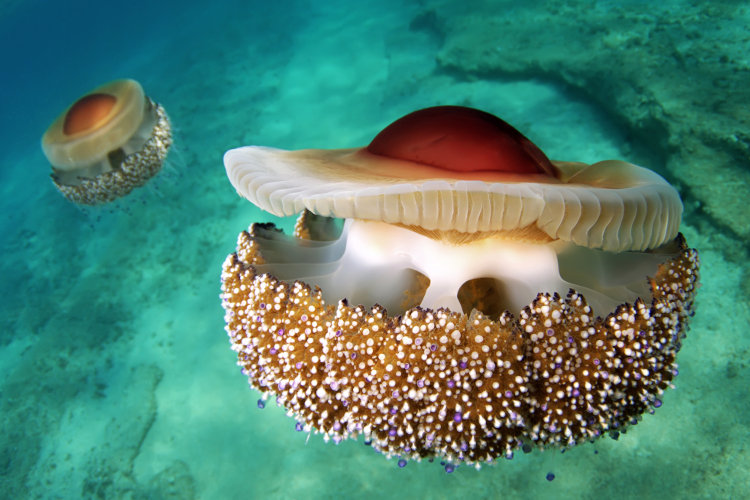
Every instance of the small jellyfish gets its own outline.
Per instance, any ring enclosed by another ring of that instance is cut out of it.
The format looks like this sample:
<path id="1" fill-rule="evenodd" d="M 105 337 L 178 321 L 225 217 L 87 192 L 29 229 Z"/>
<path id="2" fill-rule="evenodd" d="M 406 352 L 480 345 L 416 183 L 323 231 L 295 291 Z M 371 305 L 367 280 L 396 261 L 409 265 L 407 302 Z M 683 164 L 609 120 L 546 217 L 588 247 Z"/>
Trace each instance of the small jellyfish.
<path id="1" fill-rule="evenodd" d="M 52 180 L 61 193 L 72 202 L 85 205 L 97 205 L 107 203 L 126 195 L 135 188 L 143 185 L 160 171 L 172 141 L 170 122 L 164 108 L 147 97 L 139 83 L 129 79 L 113 81 L 98 87 L 77 100 L 53 122 L 42 138 L 42 150 L 52 166 Z"/>

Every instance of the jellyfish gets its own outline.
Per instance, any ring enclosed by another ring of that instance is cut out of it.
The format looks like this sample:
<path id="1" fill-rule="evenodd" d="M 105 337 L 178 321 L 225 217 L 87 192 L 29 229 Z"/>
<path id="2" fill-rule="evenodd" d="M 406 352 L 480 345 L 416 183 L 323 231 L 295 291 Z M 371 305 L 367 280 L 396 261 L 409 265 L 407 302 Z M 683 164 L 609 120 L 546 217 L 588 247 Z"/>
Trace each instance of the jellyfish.
<path id="1" fill-rule="evenodd" d="M 96 88 L 76 101 L 52 123 L 42 137 L 42 149 L 52 167 L 52 181 L 63 196 L 72 202 L 84 205 L 97 205 L 107 203 L 127 195 L 135 188 L 143 185 L 160 171 L 172 142 L 170 122 L 164 108 L 147 97 L 139 83 L 129 78 L 110 82 Z"/>
<path id="2" fill-rule="evenodd" d="M 226 330 L 239 365 L 253 387 L 276 398 L 302 426 L 335 441 L 362 436 L 386 456 L 415 460 L 435 456 L 451 465 L 488 463 L 530 446 L 566 448 L 622 430 L 661 405 L 661 397 L 677 373 L 676 358 L 692 315 L 699 268 L 698 256 L 678 231 L 683 207 L 677 191 L 655 172 L 618 159 L 593 163 L 552 161 L 526 137 L 498 117 L 476 109 L 441 105 L 409 113 L 382 130 L 366 148 L 288 151 L 256 145 L 230 150 L 223 157 L 228 176 L 237 193 L 278 217 L 300 214 L 292 236 L 269 224 L 254 223 L 238 237 L 237 248 L 224 262 L 221 278 Z"/>

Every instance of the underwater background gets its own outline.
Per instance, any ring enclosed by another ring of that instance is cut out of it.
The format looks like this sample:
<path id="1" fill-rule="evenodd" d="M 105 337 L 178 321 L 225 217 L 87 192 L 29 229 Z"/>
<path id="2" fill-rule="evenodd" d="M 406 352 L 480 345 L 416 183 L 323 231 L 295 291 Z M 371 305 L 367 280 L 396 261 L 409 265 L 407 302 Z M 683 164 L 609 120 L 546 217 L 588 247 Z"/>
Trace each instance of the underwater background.
<path id="1" fill-rule="evenodd" d="M 2 247 L 0 328 L 0 498 L 455 498 L 738 498 L 750 496 L 749 244 L 750 236 L 750 9 L 745 2 L 526 2 L 524 8 L 511 1 L 325 1 L 104 2 L 28 0 L 0 2 L 0 138 L 0 243 Z M 294 220 L 274 218 L 236 195 L 225 175 L 221 157 L 226 149 L 251 144 L 286 148 L 362 146 L 391 121 L 413 110 L 439 104 L 469 105 L 497 114 L 520 130 L 554 159 L 590 162 L 617 157 L 654 169 L 679 189 L 685 206 L 682 231 L 703 260 L 696 315 L 678 358 L 681 372 L 663 398 L 663 406 L 614 440 L 607 437 L 567 451 L 535 451 L 479 469 L 462 465 L 449 475 L 438 463 L 410 462 L 402 469 L 357 440 L 326 444 L 320 435 L 295 432 L 294 421 L 270 401 L 262 411 L 228 344 L 219 296 L 219 271 L 239 232 L 255 221 L 272 221 L 289 231 Z M 38 141 L 51 121 L 80 95 L 108 80 L 128 77 L 140 81 L 149 96 L 167 109 L 174 128 L 174 143 L 164 170 L 146 186 L 109 206 L 82 209 L 65 200 L 55 189 Z"/>

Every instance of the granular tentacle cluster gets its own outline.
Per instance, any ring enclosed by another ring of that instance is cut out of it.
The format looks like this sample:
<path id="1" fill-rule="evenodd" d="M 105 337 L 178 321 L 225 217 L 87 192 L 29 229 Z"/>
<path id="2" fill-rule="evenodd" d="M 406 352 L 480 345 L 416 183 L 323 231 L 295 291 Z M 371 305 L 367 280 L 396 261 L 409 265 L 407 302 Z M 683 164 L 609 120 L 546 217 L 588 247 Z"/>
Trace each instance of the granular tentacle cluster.
<path id="1" fill-rule="evenodd" d="M 678 255 L 662 264 L 651 281 L 652 301 L 623 304 L 605 318 L 594 317 L 583 296 L 571 290 L 566 298 L 542 293 L 516 317 L 507 312 L 494 319 L 475 310 L 469 315 L 449 310 L 414 308 L 397 317 L 389 317 L 382 307 L 349 306 L 344 299 L 337 304 L 326 304 L 320 291 L 298 281 L 289 284 L 255 268 L 264 262 L 253 232 L 274 230 L 264 224 L 240 234 L 236 253 L 229 255 L 222 269 L 222 295 L 227 331 L 243 371 L 253 387 L 276 398 L 298 421 L 336 441 L 362 435 L 386 455 L 415 459 L 438 456 L 450 463 L 482 463 L 509 456 L 525 442 L 545 446 L 572 446 L 626 426 L 661 404 L 659 398 L 676 373 L 675 357 L 685 332 L 698 280 L 698 256 L 678 237 Z"/>

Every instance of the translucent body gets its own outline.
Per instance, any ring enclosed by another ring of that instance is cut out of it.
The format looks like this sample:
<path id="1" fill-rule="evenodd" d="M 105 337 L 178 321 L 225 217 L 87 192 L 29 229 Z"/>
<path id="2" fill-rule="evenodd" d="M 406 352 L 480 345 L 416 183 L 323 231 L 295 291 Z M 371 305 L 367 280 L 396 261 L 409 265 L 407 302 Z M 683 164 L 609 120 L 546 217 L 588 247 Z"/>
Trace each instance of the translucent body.
<path id="1" fill-rule="evenodd" d="M 299 280 L 321 288 L 326 300 L 333 302 L 344 296 L 351 303 L 369 306 L 378 303 L 394 316 L 415 305 L 432 309 L 445 308 L 470 314 L 472 307 L 489 312 L 507 310 L 516 313 L 531 302 L 540 291 L 565 296 L 571 287 L 583 293 L 596 313 L 605 315 L 620 304 L 649 296 L 647 276 L 653 276 L 661 262 L 676 252 L 668 246 L 658 252 L 614 253 L 582 247 L 561 241 L 542 243 L 514 239 L 512 235 L 491 237 L 458 245 L 451 242 L 432 238 L 398 226 L 373 221 L 347 220 L 340 235 L 328 241 L 307 241 L 273 232 L 259 233 L 256 238 L 266 260 L 258 269 L 284 280 Z M 472 298 L 467 286 L 482 286 L 482 297 Z"/>

